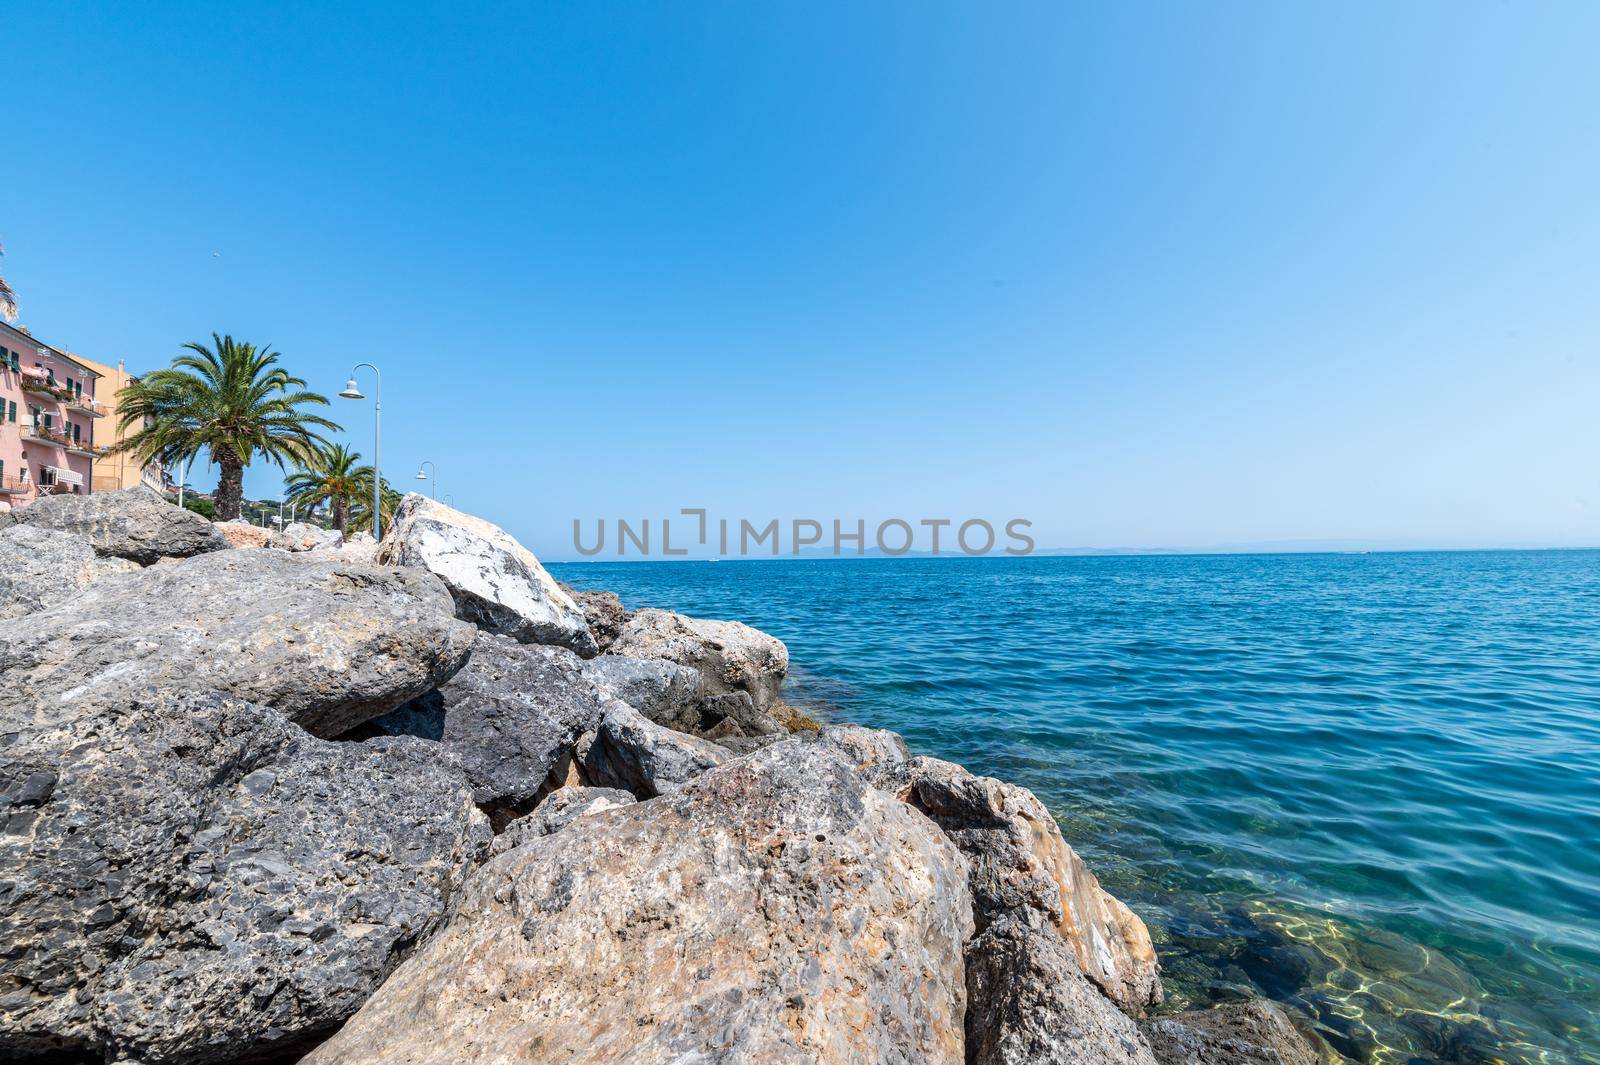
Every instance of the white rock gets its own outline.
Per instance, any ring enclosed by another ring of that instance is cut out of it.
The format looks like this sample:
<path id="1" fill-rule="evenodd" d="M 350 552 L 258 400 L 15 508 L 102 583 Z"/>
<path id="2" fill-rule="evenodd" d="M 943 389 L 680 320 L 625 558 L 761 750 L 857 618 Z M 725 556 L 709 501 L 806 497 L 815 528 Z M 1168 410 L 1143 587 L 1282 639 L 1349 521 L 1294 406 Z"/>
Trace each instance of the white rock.
<path id="1" fill-rule="evenodd" d="M 486 630 L 510 636 L 522 642 L 565 646 L 588 658 L 599 651 L 581 610 L 526 548 L 499 527 L 413 492 L 403 499 L 379 553 L 380 560 L 399 565 L 427 568 L 442 580 L 455 598 L 458 616 Z"/>

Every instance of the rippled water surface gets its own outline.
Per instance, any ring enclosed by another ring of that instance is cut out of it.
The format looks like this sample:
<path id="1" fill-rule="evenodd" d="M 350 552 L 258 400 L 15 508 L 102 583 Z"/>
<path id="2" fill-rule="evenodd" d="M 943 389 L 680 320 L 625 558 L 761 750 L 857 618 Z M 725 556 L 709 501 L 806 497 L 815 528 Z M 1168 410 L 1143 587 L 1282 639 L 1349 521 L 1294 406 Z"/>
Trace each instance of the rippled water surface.
<path id="1" fill-rule="evenodd" d="M 1170 1000 L 1180 1006 L 1263 992 L 1299 1010 L 1341 1055 L 1360 1062 L 1600 1062 L 1600 552 L 871 560 L 553 565 L 575 586 L 613 588 L 630 607 L 653 605 L 749 622 L 782 638 L 792 651 L 792 700 L 831 705 L 841 718 L 903 732 L 913 747 L 1028 786 L 1044 799 L 1105 883 L 1145 917 L 1160 948 Z"/>

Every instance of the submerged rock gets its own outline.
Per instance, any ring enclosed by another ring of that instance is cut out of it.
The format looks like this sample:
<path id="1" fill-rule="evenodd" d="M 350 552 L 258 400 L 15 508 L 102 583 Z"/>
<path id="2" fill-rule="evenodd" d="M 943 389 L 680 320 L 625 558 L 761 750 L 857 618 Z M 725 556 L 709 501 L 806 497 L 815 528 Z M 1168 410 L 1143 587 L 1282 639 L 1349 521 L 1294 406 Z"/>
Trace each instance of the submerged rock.
<path id="1" fill-rule="evenodd" d="M 370 723 L 370 728 L 382 734 L 419 736 L 441 742 L 459 756 L 478 800 L 499 822 L 526 811 L 566 775 L 579 736 L 597 725 L 603 702 L 585 676 L 582 660 L 564 648 L 522 644 L 503 636 L 481 634 L 464 666 L 436 691 Z"/>
<path id="2" fill-rule="evenodd" d="M 521 642 L 563 645 L 588 658 L 599 652 L 581 610 L 545 570 L 534 555 L 503 530 L 479 518 L 464 514 L 419 494 L 411 493 L 400 503 L 379 557 L 394 565 L 426 568 L 444 581 L 454 597 L 458 615 L 488 631 L 510 636 Z"/>
<path id="3" fill-rule="evenodd" d="M 1314 1045 L 1293 1026 L 1284 1010 L 1271 1002 L 1256 1000 L 1149 1019 L 1141 1025 L 1160 1065 L 1319 1065 L 1325 1058 Z"/>
<path id="4" fill-rule="evenodd" d="M 453 617 L 451 599 L 441 583 L 425 572 L 309 560 L 274 551 L 221 551 L 135 572 L 102 577 L 58 607 L 22 620 L 0 623 L 0 705 L 58 705 L 75 701 L 120 703 L 131 693 L 159 690 L 226 693 L 273 707 L 315 735 L 334 736 L 427 692 L 452 674 L 466 658 L 477 630 Z"/>
<path id="5" fill-rule="evenodd" d="M 88 540 L 97 553 L 129 559 L 143 565 L 151 565 L 163 557 L 186 557 L 229 548 L 229 543 L 207 518 L 168 502 L 161 494 L 147 487 L 141 486 L 128 489 L 82 495 L 48 495 L 13 513 L 16 524 L 71 532 Z"/>
<path id="6" fill-rule="evenodd" d="M 670 792 L 732 757 L 726 749 L 715 743 L 656 725 L 630 706 L 617 700 L 608 703 L 593 733 L 579 748 L 580 766 L 583 778 L 592 784 L 623 789 L 644 799 Z"/>
<path id="7" fill-rule="evenodd" d="M 19 617 L 62 603 L 99 578 L 112 574 L 137 570 L 137 564 L 129 560 L 98 556 L 86 539 L 77 535 L 43 527 L 20 525 L 0 530 L 0 620 Z"/>
<path id="8" fill-rule="evenodd" d="M 964 994 L 961 948 L 972 929 L 964 863 L 951 843 L 915 810 L 866 785 L 837 754 L 817 744 L 785 743 L 710 772 L 671 795 L 585 818 L 497 857 L 474 876 L 450 925 L 404 963 L 341 1031 L 306 1058 L 306 1065 L 370 1065 L 407 1062 L 454 1065 L 506 1062 L 762 1065 L 868 1062 L 884 1065 L 962 1065 Z"/>
<path id="9" fill-rule="evenodd" d="M 782 641 L 739 622 L 698 619 L 663 610 L 645 609 L 634 612 L 622 627 L 608 653 L 642 658 L 667 660 L 698 670 L 704 677 L 708 695 L 747 692 L 756 710 L 767 711 L 776 699 L 788 667 L 788 652 Z"/>
<path id="10" fill-rule="evenodd" d="M 406 952 L 444 921 L 458 885 L 488 848 L 489 832 L 462 776 L 438 747 L 409 739 L 346 745 L 317 740 L 271 709 L 219 696 L 142 691 L 120 703 L 74 698 L 0 706 L 0 814 L 0 943 L 0 1059 L 57 1053 L 156 1063 L 223 1062 L 290 1050 L 324 1033 L 355 1011 Z"/>

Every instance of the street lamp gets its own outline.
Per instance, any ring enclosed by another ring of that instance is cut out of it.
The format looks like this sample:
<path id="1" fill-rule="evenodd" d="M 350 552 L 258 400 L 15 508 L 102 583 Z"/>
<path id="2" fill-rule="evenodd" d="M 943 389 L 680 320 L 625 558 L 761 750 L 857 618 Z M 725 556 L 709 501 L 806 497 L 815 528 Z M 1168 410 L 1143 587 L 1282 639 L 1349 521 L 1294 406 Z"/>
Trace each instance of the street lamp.
<path id="1" fill-rule="evenodd" d="M 419 465 L 419 469 L 416 475 L 416 480 L 428 480 L 429 476 L 424 472 L 423 467 L 430 468 L 432 475 L 432 487 L 431 496 L 436 499 L 437 497 L 437 473 L 436 466 L 430 461 L 425 460 Z"/>
<path id="2" fill-rule="evenodd" d="M 380 457 L 381 439 L 381 373 L 375 365 L 367 361 L 354 365 L 345 389 L 338 394 L 342 398 L 356 400 L 365 399 L 364 395 L 357 386 L 356 371 L 364 367 L 372 369 L 375 377 L 375 420 L 373 514 L 373 538 L 381 541 L 381 461 Z"/>

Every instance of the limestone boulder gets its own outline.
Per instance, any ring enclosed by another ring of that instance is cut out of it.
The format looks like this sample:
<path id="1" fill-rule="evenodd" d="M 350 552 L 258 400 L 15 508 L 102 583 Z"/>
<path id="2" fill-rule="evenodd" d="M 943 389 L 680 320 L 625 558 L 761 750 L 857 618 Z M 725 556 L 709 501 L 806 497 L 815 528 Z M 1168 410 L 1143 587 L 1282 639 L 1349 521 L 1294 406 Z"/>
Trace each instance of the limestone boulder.
<path id="1" fill-rule="evenodd" d="M 451 590 L 459 616 L 486 630 L 515 638 L 520 642 L 562 645 L 587 658 L 599 651 L 582 611 L 527 549 L 499 527 L 418 494 L 408 494 L 397 509 L 392 526 L 380 550 L 380 560 L 399 566 L 423 568 L 435 574 Z"/>
<path id="2" fill-rule="evenodd" d="M 404 956 L 446 920 L 460 885 L 489 849 L 489 831 L 464 778 L 441 748 L 410 739 L 353 744 L 317 740 L 270 708 L 217 696 L 155 691 L 142 685 L 120 701 L 70 697 L 0 704 L 0 821 L 0 1061 L 39 1058 L 197 1065 L 291 1055 L 353 1014 Z"/>
<path id="3" fill-rule="evenodd" d="M 494 839 L 492 851 L 497 855 L 562 829 L 582 817 L 633 804 L 636 800 L 634 794 L 618 789 L 600 787 L 566 786 L 552 792 L 530 813 L 514 820 Z"/>
<path id="4" fill-rule="evenodd" d="M 0 620 L 19 617 L 61 604 L 98 579 L 107 575 L 138 570 L 138 565 L 128 560 L 98 555 L 88 541 L 80 536 L 43 527 L 16 525 L 0 530 Z"/>
<path id="5" fill-rule="evenodd" d="M 1116 1007 L 1083 973 L 1071 945 L 1058 935 L 1044 933 L 1018 913 L 1003 913 L 967 946 L 966 971 L 969 1006 L 965 1024 L 969 1065 L 1157 1065 L 1157 1059 L 1134 1021 Z"/>
<path id="6" fill-rule="evenodd" d="M 630 706 L 617 700 L 606 706 L 593 733 L 578 744 L 579 767 L 584 780 L 592 784 L 622 789 L 645 799 L 674 791 L 703 773 L 731 759 L 731 752 L 716 743 L 656 725 Z"/>
<path id="7" fill-rule="evenodd" d="M 583 661 L 565 648 L 523 644 L 504 636 L 480 634 L 463 668 L 435 691 L 371 722 L 369 728 L 383 734 L 416 736 L 441 742 L 460 758 L 477 800 L 500 824 L 528 811 L 547 792 L 565 779 L 580 735 L 597 727 L 603 700 L 585 677 Z"/>
<path id="8" fill-rule="evenodd" d="M 488 1062 L 768 1065 L 868 1062 L 884 1065 L 961 1065 L 964 1061 L 962 944 L 972 932 L 965 863 L 951 843 L 918 811 L 866 785 L 843 759 L 820 744 L 784 743 L 711 771 L 673 794 L 583 818 L 496 857 L 473 877 L 450 925 L 407 960 L 344 1028 L 308 1056 L 305 1065 L 478 1065 Z"/>
<path id="9" fill-rule="evenodd" d="M 215 528 L 232 548 L 263 548 L 268 546 L 272 535 L 268 529 L 242 521 L 214 522 Z"/>
<path id="10" fill-rule="evenodd" d="M 614 592 L 603 590 L 578 590 L 558 581 L 559 588 L 572 598 L 582 612 L 601 654 L 609 649 L 628 616 L 619 598 Z"/>
<path id="11" fill-rule="evenodd" d="M 269 546 L 292 552 L 305 552 L 321 550 L 336 549 L 342 545 L 344 536 L 336 529 L 326 529 L 308 523 L 292 522 L 270 533 Z"/>
<path id="12" fill-rule="evenodd" d="M 1147 927 L 1128 907 L 1102 889 L 1097 878 L 1062 837 L 1054 818 L 1029 790 L 991 778 L 974 775 L 956 764 L 919 756 L 896 767 L 879 779 L 896 784 L 899 795 L 932 818 L 969 859 L 973 900 L 979 929 L 1006 914 L 1016 918 L 1023 926 L 1053 931 L 1070 945 L 1084 974 L 1125 1012 L 1136 1016 L 1161 999 L 1159 969 Z"/>
<path id="13" fill-rule="evenodd" d="M 48 495 L 13 513 L 17 524 L 74 533 L 88 540 L 98 554 L 125 558 L 143 565 L 151 565 L 164 556 L 185 557 L 227 549 L 230 544 L 207 518 L 170 503 L 159 493 L 147 487 L 141 487 L 82 495 Z"/>
<path id="14" fill-rule="evenodd" d="M 776 700 L 789 665 L 786 645 L 772 636 L 738 622 L 698 619 L 663 610 L 643 608 L 629 616 L 609 649 L 609 653 L 647 659 L 662 659 L 693 668 L 704 676 L 708 695 L 747 692 L 756 710 L 767 711 Z"/>
<path id="15" fill-rule="evenodd" d="M 230 694 L 275 708 L 312 733 L 332 737 L 435 688 L 459 669 L 471 648 L 477 630 L 454 617 L 452 600 L 440 581 L 423 571 L 303 560 L 278 551 L 221 551 L 128 573 L 102 576 L 58 607 L 24 619 L 0 623 L 0 704 L 57 705 L 81 700 L 120 701 L 128 691 L 161 690 Z"/>
<path id="16" fill-rule="evenodd" d="M 704 679 L 696 669 L 661 659 L 642 659 L 619 655 L 606 654 L 584 662 L 584 674 L 605 698 L 626 702 L 656 724 L 682 732 L 698 734 L 705 725 L 703 709 L 706 696 Z"/>
<path id="17" fill-rule="evenodd" d="M 1140 1025 L 1160 1065 L 1318 1065 L 1329 1058 L 1294 1026 L 1282 1008 L 1268 1001 L 1258 1000 L 1152 1018 Z"/>

